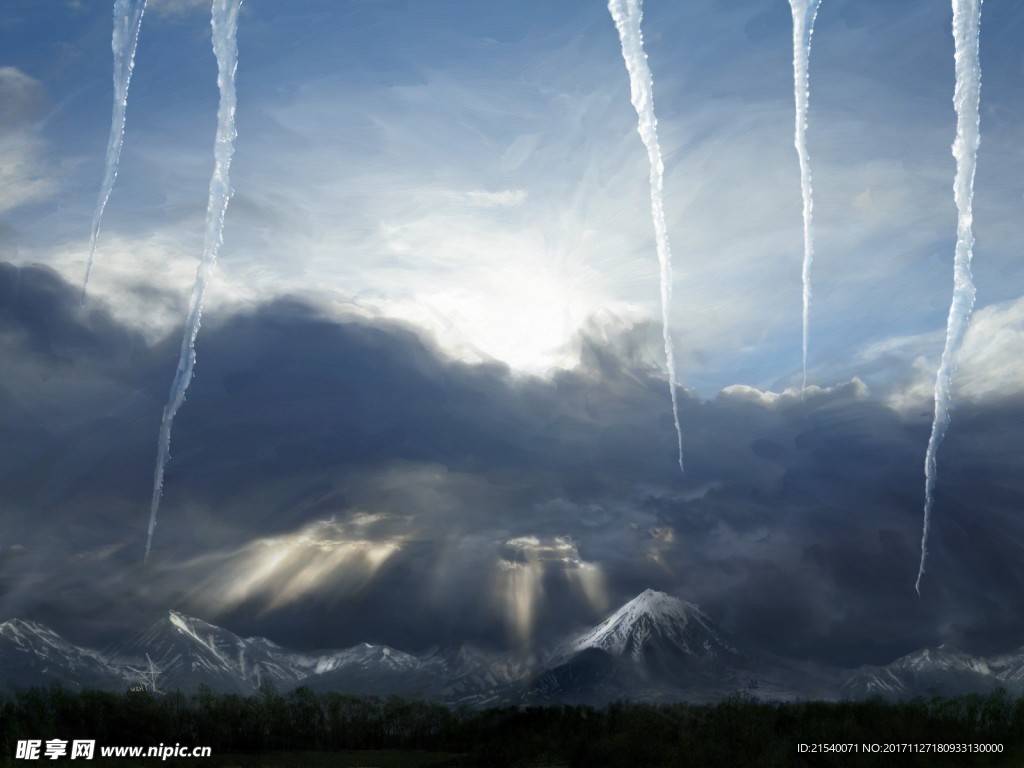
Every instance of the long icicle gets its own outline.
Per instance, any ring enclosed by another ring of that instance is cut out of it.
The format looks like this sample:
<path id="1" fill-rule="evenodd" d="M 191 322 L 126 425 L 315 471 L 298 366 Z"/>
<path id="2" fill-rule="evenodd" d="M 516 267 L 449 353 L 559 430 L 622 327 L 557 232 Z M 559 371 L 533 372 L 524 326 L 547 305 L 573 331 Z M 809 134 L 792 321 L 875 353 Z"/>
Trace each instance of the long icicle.
<path id="1" fill-rule="evenodd" d="M 799 161 L 803 209 L 802 324 L 802 368 L 803 372 L 801 392 L 806 391 L 811 288 L 810 274 L 813 256 L 812 223 L 813 204 L 810 162 L 806 141 L 809 95 L 809 64 L 814 24 L 821 0 L 790 0 L 793 22 L 793 53 L 795 120 L 794 143 Z"/>
<path id="2" fill-rule="evenodd" d="M 674 352 L 670 331 L 670 308 L 673 282 L 671 256 L 663 203 L 663 180 L 664 168 L 656 129 L 657 123 L 653 103 L 653 80 L 644 50 L 641 26 L 642 16 L 642 0 L 609 0 L 608 7 L 619 34 L 623 56 L 630 79 L 631 101 L 638 115 L 638 131 L 647 151 L 650 169 L 651 205 L 660 270 L 660 284 L 663 338 L 667 364 L 673 416 L 677 436 L 679 468 L 683 470 L 682 430 L 680 425 Z"/>
<path id="3" fill-rule="evenodd" d="M 972 208 L 977 152 L 980 142 L 980 123 L 979 110 L 981 79 L 979 52 L 980 21 L 982 0 L 953 0 L 953 32 L 955 44 L 955 66 L 956 82 L 953 100 L 957 115 L 957 134 L 951 150 L 958 166 L 953 187 L 958 216 L 957 235 L 954 264 L 954 290 L 947 321 L 946 340 L 936 378 L 934 394 L 934 417 L 925 460 L 925 501 L 920 565 L 915 587 L 918 594 L 924 573 L 937 469 L 936 455 L 950 422 L 949 412 L 952 381 L 959 353 L 975 301 L 975 289 L 971 272 L 974 240 L 972 230 L 973 217 Z"/>
<path id="4" fill-rule="evenodd" d="M 236 33 L 238 16 L 242 0 L 213 0 L 211 19 L 213 48 L 217 61 L 220 98 L 215 146 L 215 167 L 211 177 L 204 240 L 204 250 L 190 298 L 178 366 L 171 387 L 169 400 L 164 409 L 161 424 L 145 555 L 148 562 L 162 492 L 164 472 L 169 456 L 171 432 L 174 417 L 183 402 L 192 377 L 195 363 L 195 342 L 199 332 L 205 292 L 212 275 L 223 238 L 223 226 L 227 207 L 232 192 L 229 180 L 229 170 L 236 134 L 234 119 L 236 105 L 235 76 L 237 65 Z"/>
<path id="5" fill-rule="evenodd" d="M 119 159 L 123 143 L 129 85 L 134 67 L 135 54 L 146 0 L 115 0 L 113 10 L 112 48 L 114 61 L 113 74 L 114 94 L 111 123 L 105 162 L 105 170 L 92 221 L 89 252 L 82 290 L 80 306 L 85 307 L 87 289 L 96 250 L 103 215 L 117 176 Z"/>

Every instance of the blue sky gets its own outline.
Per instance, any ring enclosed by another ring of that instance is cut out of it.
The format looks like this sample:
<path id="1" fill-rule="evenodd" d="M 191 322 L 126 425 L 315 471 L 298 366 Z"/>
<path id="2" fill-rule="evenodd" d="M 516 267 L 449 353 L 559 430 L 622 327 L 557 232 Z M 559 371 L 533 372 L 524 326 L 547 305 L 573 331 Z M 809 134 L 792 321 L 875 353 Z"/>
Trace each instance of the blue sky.
<path id="1" fill-rule="evenodd" d="M 676 271 L 670 324 L 676 345 L 687 475 L 678 475 L 659 324 L 660 308 L 647 168 L 615 27 L 603 2 L 244 2 L 239 27 L 237 139 L 223 249 L 206 305 L 194 384 L 176 425 L 152 572 L 138 572 L 156 436 L 201 247 L 218 101 L 207 2 L 150 0 L 142 26 L 119 176 L 107 207 L 85 313 L 76 308 L 111 117 L 110 5 L 106 3 L 15 0 L 0 13 L 0 256 L 0 263 L 1 419 L 18 449 L 0 455 L 0 614 L 93 623 L 134 620 L 125 605 L 175 606 L 252 633 L 299 626 L 298 646 L 376 639 L 411 649 L 458 637 L 517 643 L 545 620 L 561 630 L 651 586 L 695 600 L 775 649 L 846 663 L 880 661 L 938 639 L 1020 645 L 1024 630 L 1019 550 L 1021 369 L 1024 332 L 1024 8 L 1012 0 L 987 0 L 982 15 L 981 140 L 974 205 L 977 306 L 957 377 L 953 423 L 939 458 L 939 492 L 927 591 L 914 596 L 930 399 L 949 305 L 956 224 L 951 9 L 933 1 L 823 0 L 814 35 L 808 139 L 814 181 L 815 253 L 807 403 L 785 388 L 800 384 L 802 219 L 793 112 L 791 17 L 786 1 L 647 0 L 644 25 L 665 167 L 665 206 Z M 252 587 L 215 606 L 205 598 L 239 583 Z M 285 551 L 283 572 L 262 570 L 266 551 Z M 561 564 L 598 568 L 604 588 Z M 343 601 L 351 622 L 339 623 L 325 594 Z M 248 576 L 271 572 L 278 598 Z M 517 583 L 510 562 L 533 571 Z"/>
<path id="2" fill-rule="evenodd" d="M 240 23 L 238 142 L 221 269 L 209 311 L 285 291 L 306 293 L 425 326 L 451 351 L 468 359 L 496 358 L 533 373 L 573 362 L 572 353 L 559 350 L 593 314 L 656 318 L 657 276 L 647 198 L 647 172 L 614 28 L 602 3 L 302 2 L 280 5 L 249 0 Z M 800 199 L 792 132 L 791 31 L 786 3 L 649 3 L 644 22 L 666 166 L 666 205 L 676 273 L 672 326 L 679 350 L 679 378 L 705 397 L 736 383 L 776 389 L 792 384 L 799 368 Z M 933 3 L 830 2 L 820 10 L 812 54 L 809 144 L 815 187 L 816 236 L 811 333 L 811 380 L 823 386 L 888 368 L 860 358 L 893 338 L 914 337 L 899 362 L 936 358 L 949 295 L 955 218 L 952 200 L 952 44 L 949 8 Z M 160 333 L 176 320 L 197 257 L 217 102 L 205 4 L 166 0 L 151 3 L 142 26 L 121 168 L 97 254 L 96 295 Z M 81 269 L 109 121 L 109 12 L 102 4 L 18 3 L 4 15 L 5 65 L 32 79 L 33 98 L 17 131 L 33 142 L 22 161 L 48 192 L 4 207 L 16 260 L 50 263 L 71 278 Z M 988 2 L 983 17 L 982 143 L 976 189 L 976 268 L 980 307 L 1005 305 L 1022 295 L 1020 208 L 1023 204 L 1021 15 L 1011 3 Z M 143 283 L 165 294 L 157 314 L 131 295 Z"/>

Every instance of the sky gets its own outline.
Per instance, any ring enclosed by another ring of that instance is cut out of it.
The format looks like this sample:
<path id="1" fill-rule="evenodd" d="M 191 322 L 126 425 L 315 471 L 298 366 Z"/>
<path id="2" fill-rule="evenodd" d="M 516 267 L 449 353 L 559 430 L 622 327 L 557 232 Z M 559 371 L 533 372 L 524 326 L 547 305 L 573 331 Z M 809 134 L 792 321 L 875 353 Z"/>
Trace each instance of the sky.
<path id="1" fill-rule="evenodd" d="M 112 97 L 110 3 L 13 0 L 0 14 L 0 615 L 39 620 L 84 643 L 141 625 L 169 608 L 299 648 L 328 648 L 372 640 L 410 651 L 465 642 L 500 648 L 535 648 L 592 622 L 649 586 L 694 602 L 741 635 L 776 652 L 838 664 L 882 663 L 929 643 L 991 653 L 1023 645 L 1024 375 L 1024 8 L 1011 0 L 987 0 L 981 24 L 981 135 L 974 205 L 976 307 L 954 384 L 953 422 L 941 448 L 929 560 L 920 598 L 915 592 L 931 399 L 951 292 L 955 235 L 952 11 L 944 3 L 823 0 L 814 32 L 808 136 L 815 213 L 807 393 L 801 398 L 801 194 L 793 131 L 792 29 L 787 2 L 647 1 L 643 23 L 665 170 L 665 208 L 675 270 L 671 311 L 686 472 L 679 474 L 665 365 L 647 165 L 616 31 L 604 2 L 245 1 L 239 20 L 237 137 L 224 239 L 197 346 L 196 375 L 176 422 L 151 563 L 142 564 L 156 441 L 201 248 L 217 109 L 216 63 L 210 45 L 209 2 L 149 0 L 140 35 L 119 175 L 106 210 L 85 310 L 77 306 L 108 135 Z"/>

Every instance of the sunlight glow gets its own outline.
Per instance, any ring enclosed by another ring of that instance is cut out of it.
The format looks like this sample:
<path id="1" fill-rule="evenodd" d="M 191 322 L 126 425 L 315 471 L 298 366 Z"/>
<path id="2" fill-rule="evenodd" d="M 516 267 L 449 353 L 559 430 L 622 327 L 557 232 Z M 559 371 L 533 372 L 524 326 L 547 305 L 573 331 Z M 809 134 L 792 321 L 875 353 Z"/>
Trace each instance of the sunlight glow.
<path id="1" fill-rule="evenodd" d="M 507 555 L 499 558 L 496 598 L 516 639 L 524 645 L 530 641 L 537 610 L 544 598 L 544 577 L 550 571 L 561 573 L 568 586 L 596 612 L 601 613 L 607 609 L 608 599 L 604 575 L 598 565 L 581 560 L 575 543 L 568 537 L 554 537 L 543 541 L 534 535 L 510 539 L 503 544 Z"/>
<path id="2" fill-rule="evenodd" d="M 386 515 L 360 515 L 343 524 L 333 518 L 315 522 L 290 535 L 256 539 L 233 553 L 217 556 L 217 564 L 198 592 L 198 599 L 208 603 L 211 610 L 222 612 L 249 601 L 261 603 L 263 613 L 271 612 L 302 598 L 328 590 L 335 596 L 347 596 L 366 586 L 392 556 L 402 548 L 405 538 L 400 536 L 370 538 L 365 528 L 372 523 L 385 519 Z"/>

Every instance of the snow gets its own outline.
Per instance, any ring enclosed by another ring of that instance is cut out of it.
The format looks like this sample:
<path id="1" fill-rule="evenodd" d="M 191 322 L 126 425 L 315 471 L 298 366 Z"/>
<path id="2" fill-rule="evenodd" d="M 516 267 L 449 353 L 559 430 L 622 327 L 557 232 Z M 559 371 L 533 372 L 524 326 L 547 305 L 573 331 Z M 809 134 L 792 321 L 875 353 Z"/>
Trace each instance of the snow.
<path id="1" fill-rule="evenodd" d="M 735 649 L 725 641 L 711 619 L 697 606 L 661 592 L 648 589 L 571 644 L 571 651 L 576 652 L 589 648 L 599 648 L 615 655 L 622 655 L 628 652 L 638 659 L 642 654 L 644 645 L 654 637 L 662 637 L 686 652 L 697 653 L 690 645 L 690 640 L 696 640 L 706 656 L 720 649 L 735 653 Z"/>

